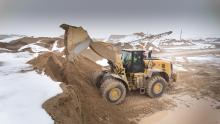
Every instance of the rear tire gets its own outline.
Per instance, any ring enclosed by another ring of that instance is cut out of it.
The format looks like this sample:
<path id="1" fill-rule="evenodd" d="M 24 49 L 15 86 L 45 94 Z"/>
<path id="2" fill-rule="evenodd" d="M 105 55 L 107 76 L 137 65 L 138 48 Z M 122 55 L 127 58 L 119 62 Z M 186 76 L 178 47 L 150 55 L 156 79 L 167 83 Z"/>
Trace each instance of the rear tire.
<path id="1" fill-rule="evenodd" d="M 162 95 L 165 89 L 167 83 L 165 79 L 163 77 L 156 75 L 157 76 L 152 76 L 149 80 L 148 78 L 147 85 L 147 89 L 146 87 L 147 95 L 150 96 L 151 98 L 160 97 Z"/>
<path id="2" fill-rule="evenodd" d="M 123 83 L 120 81 L 113 78 L 109 78 L 105 80 L 104 81 L 101 85 L 100 89 L 103 97 L 106 101 L 111 103 L 114 104 L 118 104 L 122 103 L 125 99 L 126 95 L 126 89 Z"/>

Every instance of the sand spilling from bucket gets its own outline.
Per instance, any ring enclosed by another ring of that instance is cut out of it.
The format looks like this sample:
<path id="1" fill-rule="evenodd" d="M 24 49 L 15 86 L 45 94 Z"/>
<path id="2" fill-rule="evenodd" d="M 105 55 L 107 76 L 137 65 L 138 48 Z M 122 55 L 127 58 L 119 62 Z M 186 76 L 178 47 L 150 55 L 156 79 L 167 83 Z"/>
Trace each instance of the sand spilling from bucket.
<path id="1" fill-rule="evenodd" d="M 101 67 L 92 61 L 80 55 L 74 62 L 68 62 L 62 57 L 60 55 L 48 52 L 48 53 L 43 54 L 32 60 L 27 63 L 34 65 L 32 66 L 40 72 L 44 72 L 54 80 L 62 82 L 61 86 L 63 90 L 63 93 L 56 96 L 50 99 L 43 104 L 43 108 L 48 112 L 55 121 L 55 124 L 128 124 L 134 122 L 129 122 L 125 116 L 126 114 L 121 111 L 117 108 L 110 104 L 105 102 L 102 98 L 98 89 L 93 85 L 94 80 L 94 74 L 101 71 Z"/>

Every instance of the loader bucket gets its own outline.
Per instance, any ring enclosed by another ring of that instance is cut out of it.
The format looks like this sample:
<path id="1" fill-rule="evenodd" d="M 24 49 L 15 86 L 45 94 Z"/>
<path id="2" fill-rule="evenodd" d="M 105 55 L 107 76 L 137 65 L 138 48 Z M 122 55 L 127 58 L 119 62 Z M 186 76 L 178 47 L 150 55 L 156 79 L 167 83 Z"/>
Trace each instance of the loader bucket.
<path id="1" fill-rule="evenodd" d="M 82 27 L 78 27 L 67 25 L 68 24 L 63 24 L 59 27 L 62 27 L 65 31 L 64 39 L 65 51 L 67 59 L 67 60 L 71 61 L 75 62 L 74 61 L 76 58 L 81 52 L 89 47 L 97 54 L 102 57 L 116 64 L 121 66 L 121 63 L 120 56 L 118 53 L 118 51 L 112 44 L 103 42 L 93 42 L 93 41 L 89 36 L 86 30 L 85 31 Z"/>
<path id="2" fill-rule="evenodd" d="M 83 50 L 88 48 L 90 44 L 91 41 L 92 43 L 92 39 L 89 36 L 86 30 L 85 30 L 81 27 L 77 27 L 68 25 L 66 24 L 61 24 L 63 25 L 59 26 L 65 30 L 64 40 L 65 50 L 66 55 L 68 60 L 73 61 L 74 61 L 75 58 L 76 60 L 77 55 L 79 55 Z"/>

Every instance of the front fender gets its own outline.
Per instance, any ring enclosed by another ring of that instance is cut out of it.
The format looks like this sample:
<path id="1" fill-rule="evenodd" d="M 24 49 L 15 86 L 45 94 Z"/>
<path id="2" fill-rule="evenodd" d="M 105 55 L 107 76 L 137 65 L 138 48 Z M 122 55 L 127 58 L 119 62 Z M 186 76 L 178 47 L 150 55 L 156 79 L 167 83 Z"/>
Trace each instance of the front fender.
<path id="1" fill-rule="evenodd" d="M 105 73 L 103 76 L 102 81 L 101 79 L 100 85 L 101 87 L 101 85 L 105 80 L 109 78 L 113 78 L 122 82 L 125 86 L 128 91 L 128 84 L 127 80 L 124 79 L 118 75 L 113 73 Z"/>

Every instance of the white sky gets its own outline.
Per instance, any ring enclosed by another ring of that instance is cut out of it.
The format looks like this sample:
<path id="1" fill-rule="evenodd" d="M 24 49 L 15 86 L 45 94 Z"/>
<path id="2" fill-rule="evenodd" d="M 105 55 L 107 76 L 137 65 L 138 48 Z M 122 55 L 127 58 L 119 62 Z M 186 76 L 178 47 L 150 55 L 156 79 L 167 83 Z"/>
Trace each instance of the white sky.
<path id="1" fill-rule="evenodd" d="M 146 0 L 113 0 L 109 1 L 103 0 L 34 0 L 21 0 L 17 1 L 13 0 L 0 0 L 0 34 L 8 34 L 12 33 L 39 36 L 58 36 L 64 33 L 63 32 L 59 25 L 63 23 L 66 23 L 78 26 L 82 26 L 89 32 L 92 37 L 105 37 L 111 34 L 130 34 L 136 32 L 155 33 L 159 33 L 172 30 L 174 32 L 172 37 L 179 37 L 180 30 L 182 29 L 184 38 L 220 37 L 220 7 L 219 0 Z"/>

